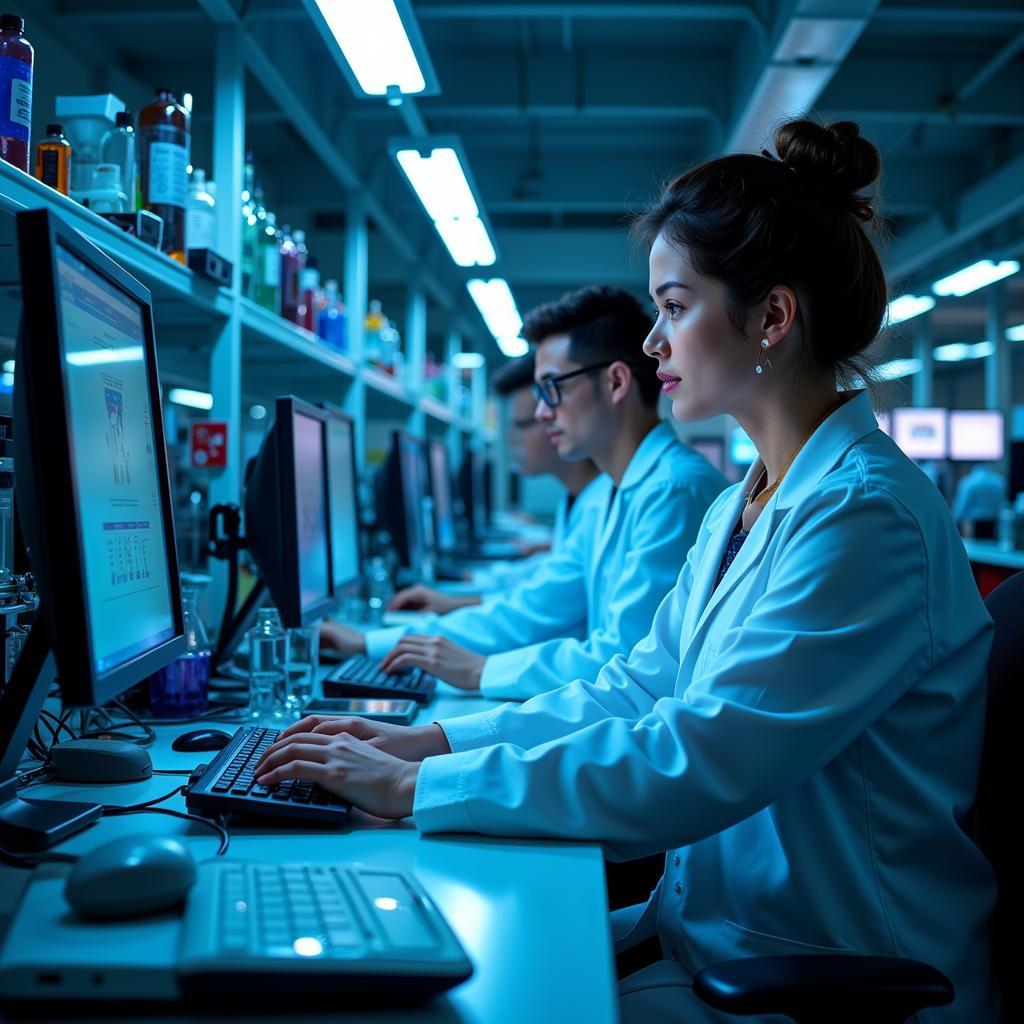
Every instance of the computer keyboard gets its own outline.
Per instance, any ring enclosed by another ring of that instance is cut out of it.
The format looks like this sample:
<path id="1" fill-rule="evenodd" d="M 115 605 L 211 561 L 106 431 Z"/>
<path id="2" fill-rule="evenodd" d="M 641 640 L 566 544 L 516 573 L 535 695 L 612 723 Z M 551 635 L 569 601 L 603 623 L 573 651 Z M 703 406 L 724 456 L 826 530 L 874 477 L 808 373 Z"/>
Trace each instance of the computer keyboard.
<path id="1" fill-rule="evenodd" d="M 448 989 L 470 977 L 473 969 L 450 927 L 417 882 L 405 873 L 356 864 L 296 863 L 270 864 L 217 859 L 199 864 L 197 881 L 188 898 L 178 962 L 179 981 L 184 996 L 201 998 L 238 991 L 241 984 L 249 996 L 369 996 L 378 1001 L 426 997 Z"/>
<path id="2" fill-rule="evenodd" d="M 363 655 L 354 655 L 332 670 L 324 679 L 323 685 L 325 697 L 377 697 L 408 698 L 424 704 L 429 701 L 436 688 L 436 678 L 415 667 L 392 674 L 382 672 L 378 661 Z"/>
<path id="3" fill-rule="evenodd" d="M 255 779 L 255 768 L 262 754 L 278 737 L 279 731 L 271 728 L 243 727 L 237 731 L 229 742 L 208 765 L 200 766 L 193 774 L 186 789 L 186 805 L 189 812 L 210 816 L 232 813 L 249 814 L 343 824 L 347 821 L 350 804 L 314 783 L 302 780 L 287 780 L 269 788 L 258 784 Z"/>

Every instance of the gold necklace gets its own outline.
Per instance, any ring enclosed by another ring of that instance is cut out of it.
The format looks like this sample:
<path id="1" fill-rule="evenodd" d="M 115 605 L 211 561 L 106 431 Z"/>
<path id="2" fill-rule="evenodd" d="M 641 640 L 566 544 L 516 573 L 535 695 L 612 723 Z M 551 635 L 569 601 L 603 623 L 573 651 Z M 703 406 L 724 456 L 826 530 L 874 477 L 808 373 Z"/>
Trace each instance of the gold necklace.
<path id="1" fill-rule="evenodd" d="M 841 398 L 840 401 L 828 407 L 825 412 L 802 438 L 784 462 L 775 481 L 765 487 L 761 491 L 754 495 L 757 484 L 767 473 L 766 466 L 758 476 L 747 495 L 743 513 L 755 503 L 763 507 L 775 492 L 781 483 L 789 468 L 803 447 L 820 426 L 843 401 Z"/>

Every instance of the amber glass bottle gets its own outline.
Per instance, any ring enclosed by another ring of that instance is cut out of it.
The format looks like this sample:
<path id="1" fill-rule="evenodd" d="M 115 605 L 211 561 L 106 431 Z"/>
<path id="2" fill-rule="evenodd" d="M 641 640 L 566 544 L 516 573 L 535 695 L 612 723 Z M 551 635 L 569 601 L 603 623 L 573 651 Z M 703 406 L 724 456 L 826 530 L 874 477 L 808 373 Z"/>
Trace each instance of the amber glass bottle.
<path id="1" fill-rule="evenodd" d="M 72 154 L 72 146 L 64 134 L 62 124 L 49 124 L 46 129 L 46 135 L 36 146 L 35 177 L 47 185 L 63 194 L 68 195 L 70 180 L 70 170 Z"/>
<path id="2" fill-rule="evenodd" d="M 142 207 L 161 217 L 164 223 L 162 249 L 174 259 L 186 263 L 185 234 L 187 179 L 190 145 L 190 113 L 178 103 L 170 89 L 157 89 L 155 98 L 139 111 L 137 137 Z"/>

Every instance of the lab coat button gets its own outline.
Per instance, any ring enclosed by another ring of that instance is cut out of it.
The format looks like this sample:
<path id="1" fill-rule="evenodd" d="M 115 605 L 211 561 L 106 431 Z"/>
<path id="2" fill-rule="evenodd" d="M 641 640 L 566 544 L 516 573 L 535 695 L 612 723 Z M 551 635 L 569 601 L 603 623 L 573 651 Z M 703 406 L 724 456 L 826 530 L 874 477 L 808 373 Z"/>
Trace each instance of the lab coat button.
<path id="1" fill-rule="evenodd" d="M 673 857 L 673 865 L 677 867 L 681 864 L 681 857 L 676 853 Z"/>
<path id="2" fill-rule="evenodd" d="M 681 883 L 675 882 L 674 890 L 677 895 L 681 895 L 683 890 Z"/>

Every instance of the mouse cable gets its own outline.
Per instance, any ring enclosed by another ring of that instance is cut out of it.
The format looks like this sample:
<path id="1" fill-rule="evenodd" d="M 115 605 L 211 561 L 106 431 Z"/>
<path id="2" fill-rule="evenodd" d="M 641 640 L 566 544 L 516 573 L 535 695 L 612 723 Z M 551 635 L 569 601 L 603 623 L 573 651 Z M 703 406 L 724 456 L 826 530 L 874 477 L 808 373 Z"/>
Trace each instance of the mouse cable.
<path id="1" fill-rule="evenodd" d="M 65 863 L 74 863 L 80 858 L 76 855 L 59 853 L 31 854 L 25 854 L 0 847 L 0 862 L 12 867 L 31 870 L 41 864 L 58 862 Z"/>
<path id="2" fill-rule="evenodd" d="M 102 804 L 103 815 L 107 817 L 149 809 L 152 807 L 184 792 L 186 787 L 178 786 L 173 790 L 157 798 L 131 805 Z"/>
<path id="3" fill-rule="evenodd" d="M 84 719 L 79 732 L 79 738 L 87 738 L 118 739 L 145 747 L 152 745 L 156 739 L 156 733 L 151 727 L 144 723 L 125 705 L 118 700 L 112 702 L 122 714 L 131 721 L 124 723 L 118 723 L 112 718 L 109 710 L 105 707 L 93 709 L 84 714 Z M 142 730 L 143 736 L 137 736 L 119 730 L 120 725 L 136 726 Z M 94 718 L 99 724 L 94 724 Z"/>
<path id="4" fill-rule="evenodd" d="M 221 840 L 216 855 L 221 856 L 227 852 L 230 842 L 230 836 L 223 816 L 218 820 L 187 812 L 173 809 L 140 804 L 128 807 L 112 809 L 108 815 L 108 809 L 104 806 L 104 816 L 116 816 L 145 813 L 154 813 L 163 814 L 185 820 L 195 821 L 216 831 Z"/>
<path id="5" fill-rule="evenodd" d="M 191 777 L 195 769 L 160 769 L 154 768 L 151 773 L 155 775 L 178 776 L 182 776 Z"/>

